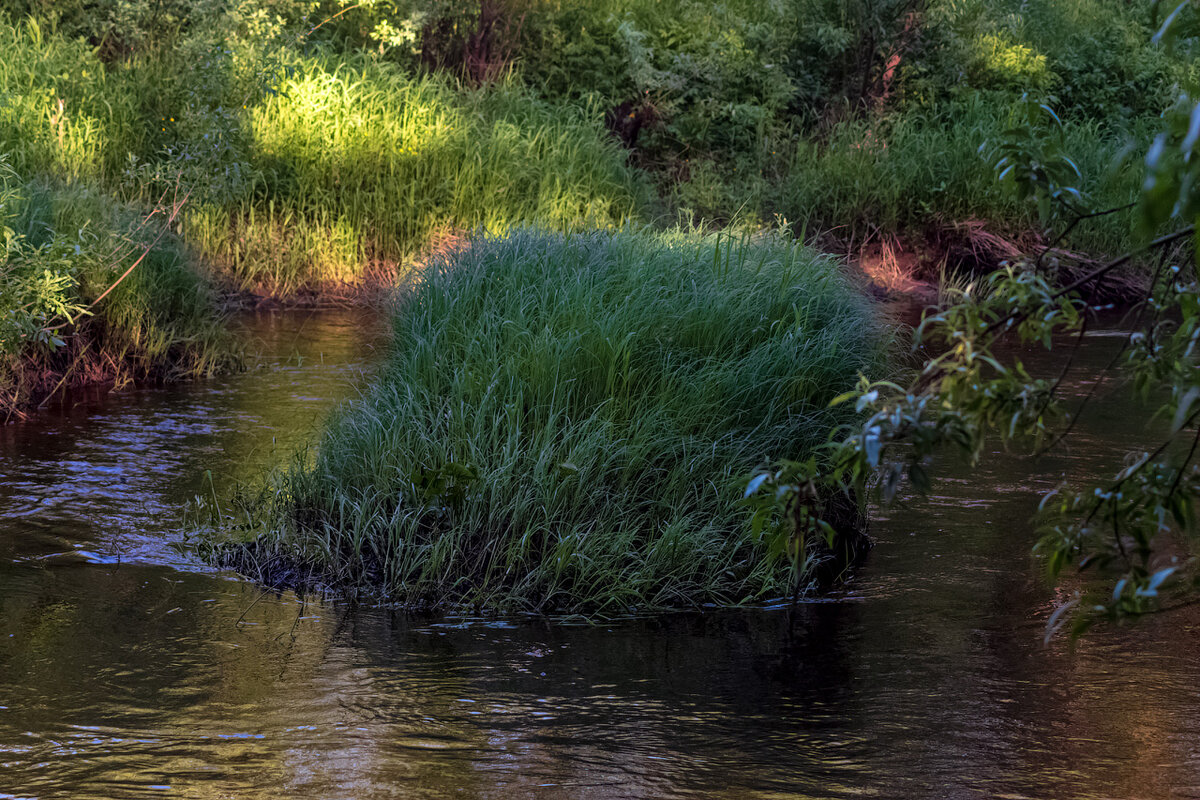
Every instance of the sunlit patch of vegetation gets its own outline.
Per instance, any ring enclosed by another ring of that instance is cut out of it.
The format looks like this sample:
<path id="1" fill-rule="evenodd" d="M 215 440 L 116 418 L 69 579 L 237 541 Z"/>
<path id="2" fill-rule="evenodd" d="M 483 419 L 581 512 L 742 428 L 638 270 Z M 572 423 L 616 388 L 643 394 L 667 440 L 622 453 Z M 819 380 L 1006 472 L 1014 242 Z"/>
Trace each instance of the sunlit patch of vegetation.
<path id="1" fill-rule="evenodd" d="M 261 538 L 229 559 L 247 572 L 283 560 L 321 584 L 365 587 L 407 604 L 463 604 L 496 608 L 615 610 L 762 599 L 790 592 L 793 561 L 765 547 L 740 504 L 746 474 L 778 454 L 816 447 L 837 418 L 828 401 L 876 361 L 879 339 L 869 309 L 832 260 L 780 239 L 748 240 L 628 231 L 567 236 L 529 230 L 477 241 L 468 251 L 437 262 L 396 312 L 392 355 L 364 396 L 335 416 L 310 462 L 304 459 L 278 477 L 250 507 L 252 518 L 268 505 Z"/>
<path id="2" fill-rule="evenodd" d="M 439 230 L 485 228 L 498 233 L 514 225 L 533 222 L 570 230 L 612 226 L 637 215 L 641 203 L 639 182 L 615 142 L 608 140 L 582 109 L 550 105 L 514 83 L 482 91 L 458 92 L 441 76 L 416 77 L 366 57 L 307 60 L 249 115 L 252 178 L 246 192 L 224 204 L 206 205 L 187 226 L 194 243 L 241 285 L 265 284 L 281 292 L 328 280 L 355 281 L 370 262 L 399 262 L 416 254 Z"/>
<path id="3" fill-rule="evenodd" d="M 972 82 L 994 84 L 1020 90 L 1037 90 L 1047 88 L 1051 78 L 1045 55 L 1037 53 L 1029 46 L 1013 42 L 995 33 L 987 33 L 980 36 L 975 43 L 975 56 L 968 65 L 968 70 L 974 73 Z"/>
<path id="4" fill-rule="evenodd" d="M 418 76 L 366 54 L 305 55 L 294 50 L 231 50 L 205 36 L 170 50 L 151 50 L 114 67 L 103 63 L 83 42 L 69 41 L 29 21 L 0 27 L 0 42 L 14 57 L 0 68 L 0 141 L 23 174 L 83 180 L 133 201 L 149 203 L 167 188 L 182 187 L 192 195 L 181 221 L 182 234 L 213 268 L 216 281 L 286 296 L 301 288 L 360 281 L 369 266 L 388 265 L 392 274 L 441 232 L 485 227 L 494 231 L 532 222 L 563 229 L 614 226 L 638 214 L 645 201 L 644 184 L 587 108 L 550 103 L 515 82 L 462 92 L 445 75 Z"/>

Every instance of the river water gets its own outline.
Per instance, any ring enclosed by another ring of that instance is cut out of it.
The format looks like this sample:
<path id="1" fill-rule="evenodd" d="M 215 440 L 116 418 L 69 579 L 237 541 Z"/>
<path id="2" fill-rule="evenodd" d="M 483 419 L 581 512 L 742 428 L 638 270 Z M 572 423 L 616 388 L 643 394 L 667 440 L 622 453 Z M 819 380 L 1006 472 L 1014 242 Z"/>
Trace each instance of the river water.
<path id="1" fill-rule="evenodd" d="M 1060 477 L 1091 474 L 1147 438 L 1143 413 L 1112 398 L 1099 403 L 1070 451 L 1037 468 L 1016 457 L 995 457 L 973 472 L 944 464 L 937 495 L 888 512 L 872 527 L 879 544 L 845 592 L 800 608 L 682 613 L 585 625 L 533 619 L 482 620 L 425 616 L 264 594 L 255 586 L 193 562 L 179 533 L 181 508 L 195 496 L 251 480 L 309 439 L 332 404 L 350 395 L 383 339 L 383 325 L 358 312 L 268 314 L 244 320 L 263 355 L 261 368 L 220 380 L 74 400 L 27 423 L 0 428 L 0 798 L 860 798 L 1200 798 L 1200 617 L 1176 616 L 1094 634 L 1073 648 L 1061 640 L 1044 647 L 1040 636 L 1054 598 L 1029 554 L 1035 493 Z M 1103 364 L 1116 339 L 1103 333 L 1089 339 L 1084 361 Z"/>

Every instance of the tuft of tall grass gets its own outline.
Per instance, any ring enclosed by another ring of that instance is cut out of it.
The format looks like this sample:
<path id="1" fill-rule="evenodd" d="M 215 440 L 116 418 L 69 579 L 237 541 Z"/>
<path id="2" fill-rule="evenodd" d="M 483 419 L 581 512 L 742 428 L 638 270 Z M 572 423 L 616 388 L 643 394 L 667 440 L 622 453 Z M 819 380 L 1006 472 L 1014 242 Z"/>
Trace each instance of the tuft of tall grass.
<path id="1" fill-rule="evenodd" d="M 788 571 L 750 531 L 748 513 L 738 504 L 746 475 L 766 461 L 809 451 L 822 442 L 836 417 L 828 402 L 879 356 L 877 331 L 864 299 L 846 283 L 834 261 L 782 239 L 753 240 L 624 230 L 571 235 L 523 229 L 504 237 L 482 237 L 464 252 L 436 260 L 396 311 L 391 358 L 361 397 L 334 416 L 315 451 L 273 478 L 261 536 L 250 546 L 256 558 L 283 559 L 331 585 L 365 586 L 409 605 L 458 604 L 508 609 L 611 610 L 743 601 L 785 593 Z"/>
<path id="2" fill-rule="evenodd" d="M 107 70 L 86 45 L 44 32 L 35 19 L 9 24 L 0 12 L 0 50 L 6 57 L 0 60 L 0 151 L 8 155 L 8 164 L 20 174 L 50 176 L 62 180 L 82 180 L 111 183 L 118 178 L 128 153 L 142 150 L 144 143 L 136 115 L 136 98 L 127 85 L 122 70 Z"/>

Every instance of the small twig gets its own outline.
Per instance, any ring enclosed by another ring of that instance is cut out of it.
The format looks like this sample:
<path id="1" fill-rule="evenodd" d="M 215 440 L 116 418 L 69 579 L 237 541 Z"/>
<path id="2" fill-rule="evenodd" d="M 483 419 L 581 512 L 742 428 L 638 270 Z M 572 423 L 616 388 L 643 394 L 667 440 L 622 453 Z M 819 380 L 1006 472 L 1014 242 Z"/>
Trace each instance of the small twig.
<path id="1" fill-rule="evenodd" d="M 89 342 L 82 347 L 70 366 L 64 373 L 62 377 L 49 394 L 38 404 L 37 409 L 42 409 L 66 382 L 86 353 L 90 349 L 91 343 Z"/>
<path id="2" fill-rule="evenodd" d="M 145 246 L 142 254 L 118 279 L 88 305 L 89 309 L 95 306 L 119 285 L 146 257 L 169 230 L 170 224 L 174 222 L 191 192 L 188 192 L 182 200 L 175 203 L 167 220 L 153 240 Z"/>
<path id="3" fill-rule="evenodd" d="M 1142 321 L 1146 307 L 1159 281 L 1166 259 L 1166 251 L 1160 251 L 1160 255 L 1154 276 L 1147 289 L 1147 295 L 1136 304 L 1137 315 L 1129 335 L 1125 337 L 1121 347 L 1092 383 L 1067 425 L 1049 444 L 1036 454 L 1038 458 L 1053 449 L 1074 430 L 1075 426 L 1102 383 L 1131 345 L 1135 334 L 1142 326 Z M 1154 317 L 1158 319 L 1158 311 Z"/>
<path id="4" fill-rule="evenodd" d="M 325 24 L 350 11 L 360 7 L 364 4 L 360 3 L 350 6 L 349 6 L 344 9 L 322 21 L 310 29 L 307 35 L 310 35 Z"/>
<path id="5" fill-rule="evenodd" d="M 1038 412 L 1038 418 L 1044 414 L 1071 368 L 1084 338 L 1088 330 L 1088 317 L 1085 315 L 1067 360 L 1064 366 L 1050 388 L 1045 399 Z"/>
<path id="6" fill-rule="evenodd" d="M 1108 490 L 1110 494 L 1115 492 L 1131 478 L 1156 459 L 1175 441 L 1174 437 L 1169 437 L 1137 464 L 1129 468 L 1128 472 L 1109 486 Z M 1191 427 L 1200 417 L 1200 407 L 1188 417 L 1181 429 Z M 1082 524 L 1087 525 L 1099 511 L 1103 504 L 1092 509 Z"/>
<path id="7" fill-rule="evenodd" d="M 267 591 L 263 591 L 242 613 L 235 623 L 235 627 L 240 627 L 244 622 L 246 615 L 265 597 L 270 593 Z"/>

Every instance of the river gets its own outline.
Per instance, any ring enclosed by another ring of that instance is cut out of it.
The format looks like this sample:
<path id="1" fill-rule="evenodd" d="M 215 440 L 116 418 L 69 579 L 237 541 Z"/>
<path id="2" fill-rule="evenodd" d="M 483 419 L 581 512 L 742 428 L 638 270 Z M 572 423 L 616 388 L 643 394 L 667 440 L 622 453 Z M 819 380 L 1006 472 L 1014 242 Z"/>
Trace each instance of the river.
<path id="1" fill-rule="evenodd" d="M 1037 492 L 1061 477 L 1092 475 L 1147 438 L 1144 413 L 1114 397 L 1098 402 L 1070 450 L 1037 467 L 1015 456 L 992 457 L 972 473 L 948 464 L 933 496 L 882 512 L 871 530 L 879 544 L 846 590 L 798 608 L 689 612 L 584 624 L 529 618 L 497 619 L 427 616 L 261 592 L 256 586 L 195 562 L 181 533 L 181 510 L 195 497 L 251 481 L 309 440 L 332 404 L 351 395 L 386 340 L 382 322 L 358 312 L 288 312 L 247 317 L 242 324 L 262 355 L 258 369 L 216 380 L 72 400 L 25 423 L 0 428 L 0 798 L 797 798 L 1200 798 L 1200 615 L 1177 615 L 1044 646 L 1041 633 L 1055 598 L 1029 554 Z M 1101 331 L 1084 348 L 1084 368 L 1104 363 L 1117 338 Z"/>

